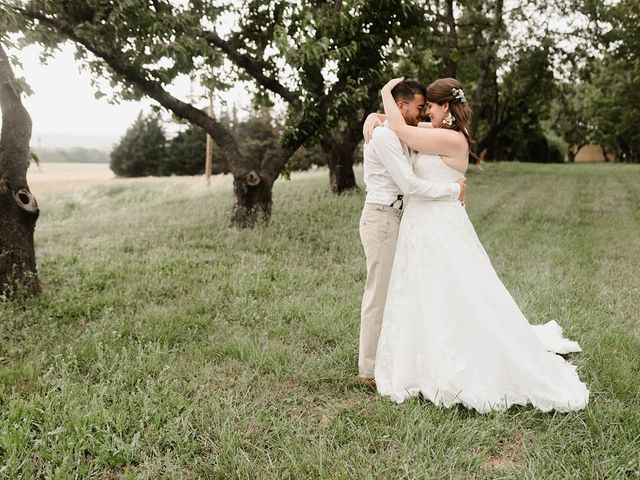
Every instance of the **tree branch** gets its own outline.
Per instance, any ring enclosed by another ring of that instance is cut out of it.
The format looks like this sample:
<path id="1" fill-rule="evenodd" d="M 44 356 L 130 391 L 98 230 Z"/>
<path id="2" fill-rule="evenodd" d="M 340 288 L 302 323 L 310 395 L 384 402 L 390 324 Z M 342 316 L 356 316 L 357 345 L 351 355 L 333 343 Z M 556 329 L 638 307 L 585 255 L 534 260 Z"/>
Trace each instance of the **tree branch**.
<path id="1" fill-rule="evenodd" d="M 215 32 L 207 31 L 202 31 L 201 35 L 208 43 L 221 50 L 231 59 L 234 64 L 243 69 L 252 77 L 256 80 L 257 83 L 272 92 L 277 94 L 289 103 L 293 103 L 299 100 L 297 94 L 289 90 L 274 78 L 269 77 L 264 74 L 264 66 L 260 61 L 239 52 L 228 42 L 218 36 Z"/>
<path id="2" fill-rule="evenodd" d="M 272 181 L 276 179 L 284 167 L 289 157 L 308 139 L 315 133 L 315 124 L 314 119 L 316 116 L 325 115 L 339 94 L 345 89 L 347 82 L 346 78 L 341 78 L 334 84 L 329 92 L 319 100 L 316 108 L 311 108 L 311 112 L 309 112 L 309 107 L 313 107 L 313 104 L 307 107 L 302 119 L 296 127 L 297 132 L 303 132 L 303 134 L 295 137 L 295 139 L 286 143 L 275 156 L 277 158 L 267 157 L 263 160 L 261 167 L 262 172 Z"/>

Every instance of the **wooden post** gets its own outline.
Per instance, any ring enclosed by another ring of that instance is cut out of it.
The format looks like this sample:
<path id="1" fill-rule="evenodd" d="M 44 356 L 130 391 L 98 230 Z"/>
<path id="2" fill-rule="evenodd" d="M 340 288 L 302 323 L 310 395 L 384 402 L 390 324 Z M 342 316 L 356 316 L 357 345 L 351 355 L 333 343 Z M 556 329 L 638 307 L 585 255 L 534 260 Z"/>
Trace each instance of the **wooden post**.
<path id="1" fill-rule="evenodd" d="M 207 181 L 207 185 L 210 185 L 210 179 L 212 172 L 212 143 L 213 141 L 211 136 L 207 133 L 206 142 L 206 148 L 205 169 L 205 173 Z M 213 113 L 213 99 L 211 93 L 209 95 L 209 101 L 208 114 L 212 119 Z"/>

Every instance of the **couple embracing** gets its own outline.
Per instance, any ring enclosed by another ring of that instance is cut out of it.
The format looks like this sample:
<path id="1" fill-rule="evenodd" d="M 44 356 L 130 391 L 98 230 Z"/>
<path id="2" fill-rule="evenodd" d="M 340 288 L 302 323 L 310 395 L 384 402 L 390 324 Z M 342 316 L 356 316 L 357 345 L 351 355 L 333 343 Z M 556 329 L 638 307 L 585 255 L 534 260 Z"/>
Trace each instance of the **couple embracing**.
<path id="1" fill-rule="evenodd" d="M 453 78 L 438 79 L 426 87 L 417 81 L 392 79 L 382 90 L 385 115 L 371 114 L 365 123 L 364 176 L 367 192 L 360 223 L 360 235 L 366 256 L 367 276 L 361 311 L 359 375 L 364 383 L 376 387 L 380 394 L 400 403 L 409 397 L 420 395 L 437 405 L 448 407 L 458 403 L 482 413 L 530 403 L 539 410 L 565 412 L 585 408 L 590 392 L 577 375 L 576 368 L 559 355 L 581 350 L 578 344 L 563 337 L 561 328 L 554 320 L 542 325 L 530 325 L 497 275 L 467 215 L 464 204 L 466 187 L 464 176 L 467 168 L 471 142 L 468 127 L 470 112 L 462 85 Z M 418 122 L 425 111 L 432 122 Z"/>

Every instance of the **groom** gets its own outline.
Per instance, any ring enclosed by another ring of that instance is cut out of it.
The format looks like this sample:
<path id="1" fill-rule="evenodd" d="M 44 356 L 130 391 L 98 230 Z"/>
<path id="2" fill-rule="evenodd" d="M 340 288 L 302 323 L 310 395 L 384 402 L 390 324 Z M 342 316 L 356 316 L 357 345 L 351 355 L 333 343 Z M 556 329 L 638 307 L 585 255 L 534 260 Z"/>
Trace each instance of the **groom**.
<path id="1" fill-rule="evenodd" d="M 359 353 L 359 379 L 368 387 L 375 388 L 374 372 L 377 345 L 380 332 L 403 206 L 403 195 L 433 199 L 464 200 L 465 179 L 449 184 L 436 183 L 416 177 L 410 165 L 408 148 L 400 142 L 396 134 L 385 123 L 379 128 L 374 128 L 370 141 L 364 145 L 364 180 L 366 187 L 366 198 L 359 225 L 360 236 L 366 257 L 367 278 L 362 302 Z M 395 86 L 391 92 L 407 124 L 417 126 L 426 102 L 426 88 L 422 83 L 407 79 Z"/>

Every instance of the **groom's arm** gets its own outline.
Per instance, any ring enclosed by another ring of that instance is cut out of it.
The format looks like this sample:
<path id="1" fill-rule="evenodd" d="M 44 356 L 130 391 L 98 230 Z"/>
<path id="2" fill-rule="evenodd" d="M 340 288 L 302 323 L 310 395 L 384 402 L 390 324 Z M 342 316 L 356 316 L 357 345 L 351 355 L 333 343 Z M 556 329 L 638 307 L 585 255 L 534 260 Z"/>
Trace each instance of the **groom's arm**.
<path id="1" fill-rule="evenodd" d="M 433 199 L 448 199 L 452 201 L 461 200 L 461 185 L 457 183 L 438 183 L 419 178 L 413 172 L 404 154 L 398 137 L 392 130 L 383 127 L 375 129 L 371 142 L 371 146 L 401 192 L 405 195 Z"/>

